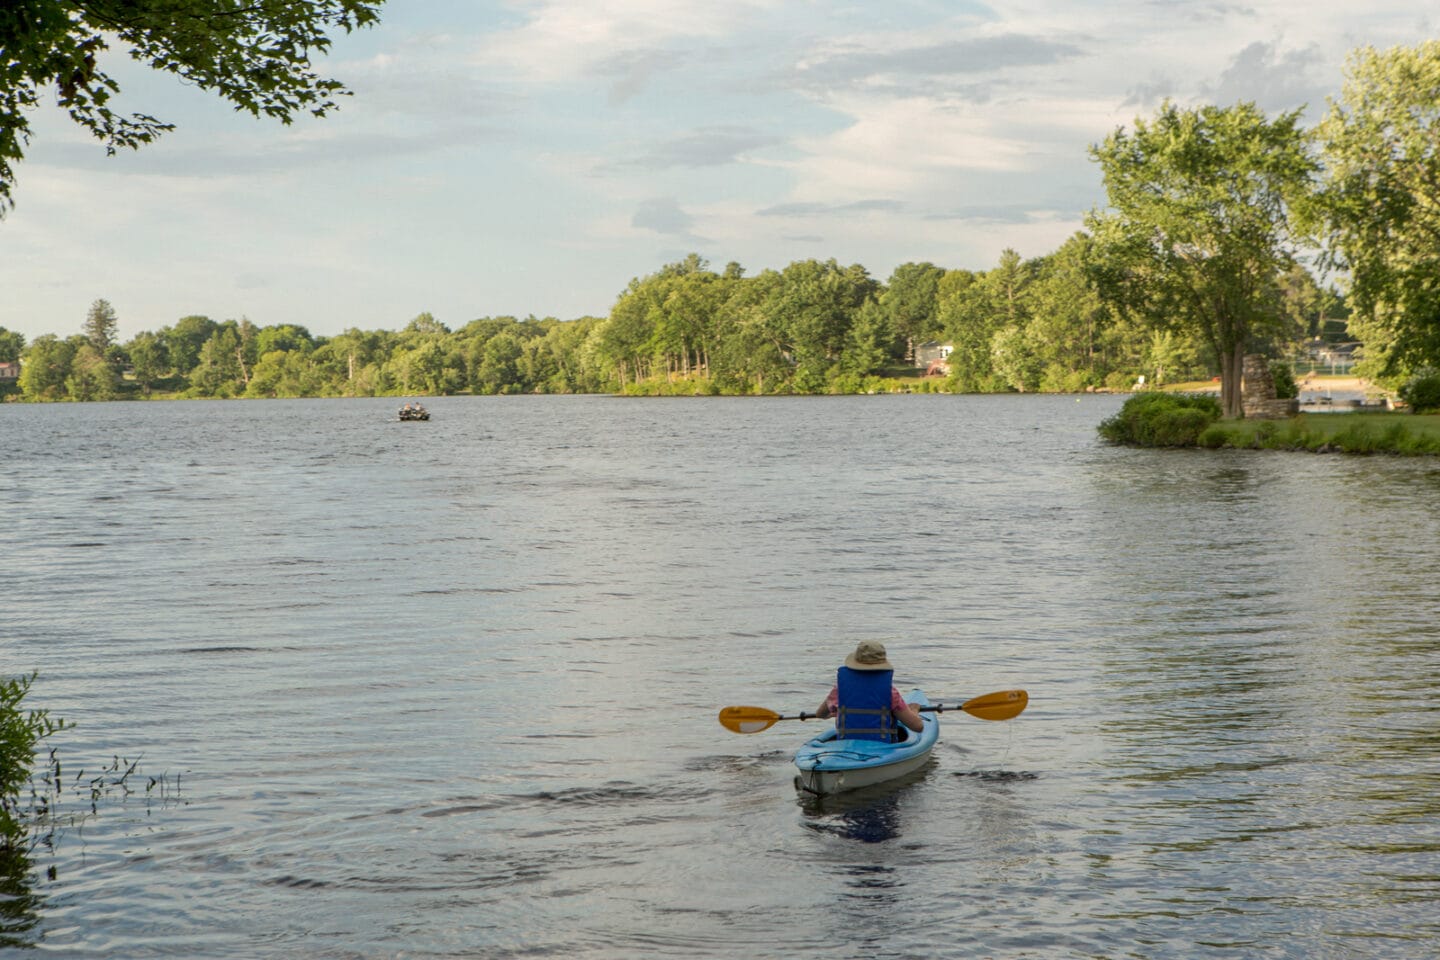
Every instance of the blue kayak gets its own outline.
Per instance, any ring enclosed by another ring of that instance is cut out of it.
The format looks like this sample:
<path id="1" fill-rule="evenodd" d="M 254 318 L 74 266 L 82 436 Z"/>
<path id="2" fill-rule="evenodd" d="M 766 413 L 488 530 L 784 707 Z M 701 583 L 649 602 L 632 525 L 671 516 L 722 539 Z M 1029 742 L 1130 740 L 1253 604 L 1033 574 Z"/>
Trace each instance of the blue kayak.
<path id="1" fill-rule="evenodd" d="M 834 728 L 806 743 L 797 753 L 794 761 L 799 772 L 796 778 L 796 788 L 811 794 L 825 796 L 880 783 L 903 776 L 920 768 L 928 761 L 939 736 L 939 717 L 937 712 L 922 712 L 923 729 L 918 734 L 901 726 L 907 735 L 907 740 L 892 743 L 870 740 L 838 739 Z M 916 688 L 905 699 L 918 706 L 929 706 L 929 700 Z"/>

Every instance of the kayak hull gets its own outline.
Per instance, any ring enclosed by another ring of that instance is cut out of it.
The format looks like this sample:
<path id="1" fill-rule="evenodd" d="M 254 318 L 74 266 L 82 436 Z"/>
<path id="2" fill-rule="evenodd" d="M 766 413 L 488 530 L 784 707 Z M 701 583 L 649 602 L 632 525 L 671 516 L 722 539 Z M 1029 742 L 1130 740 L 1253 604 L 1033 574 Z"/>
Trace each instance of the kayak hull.
<path id="1" fill-rule="evenodd" d="M 919 769 L 928 762 L 939 735 L 939 718 L 936 712 L 922 712 L 923 729 L 917 734 L 910 730 L 907 740 L 891 744 L 866 740 L 838 739 L 834 728 L 806 743 L 795 755 L 797 789 L 816 796 L 825 796 L 879 784 L 902 777 Z M 915 689 L 905 698 L 918 706 L 928 706 L 929 702 L 921 691 Z"/>

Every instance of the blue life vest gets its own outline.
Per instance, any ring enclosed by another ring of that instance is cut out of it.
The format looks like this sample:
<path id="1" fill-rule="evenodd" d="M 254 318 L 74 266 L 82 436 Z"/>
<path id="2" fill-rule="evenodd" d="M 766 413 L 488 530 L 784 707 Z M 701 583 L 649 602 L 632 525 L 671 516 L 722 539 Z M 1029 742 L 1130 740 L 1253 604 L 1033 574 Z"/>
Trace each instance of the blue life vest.
<path id="1" fill-rule="evenodd" d="M 842 665 L 837 673 L 838 707 L 836 725 L 838 738 L 892 742 L 896 740 L 896 722 L 891 709 L 893 671 L 858 671 Z"/>

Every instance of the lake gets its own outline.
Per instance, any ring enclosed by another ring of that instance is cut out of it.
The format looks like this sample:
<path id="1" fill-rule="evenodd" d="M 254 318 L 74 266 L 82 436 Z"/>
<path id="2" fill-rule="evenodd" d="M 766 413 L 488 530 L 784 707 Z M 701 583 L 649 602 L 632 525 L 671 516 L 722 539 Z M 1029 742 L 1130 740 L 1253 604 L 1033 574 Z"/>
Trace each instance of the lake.
<path id="1" fill-rule="evenodd" d="M 627 400 L 608 397 L 433 398 L 429 423 L 396 422 L 397 399 L 10 405 L 0 408 L 5 551 L 0 675 L 41 672 L 28 701 L 74 724 L 54 738 L 66 785 L 57 836 L 0 895 L 5 957 L 408 958 L 1422 957 L 1440 955 L 1440 461 L 1245 451 L 1140 451 L 1103 445 L 1094 430 L 1120 396 L 916 396 Z M 946 712 L 934 761 L 909 781 L 863 795 L 814 802 L 795 792 L 791 755 L 821 724 L 786 721 L 753 736 L 731 735 L 715 719 L 725 704 L 812 711 L 859 639 L 885 642 L 900 684 L 947 703 L 1019 686 L 1032 698 L 1021 717 L 997 724 Z M 103 770 L 118 758 L 139 764 L 123 790 Z"/>

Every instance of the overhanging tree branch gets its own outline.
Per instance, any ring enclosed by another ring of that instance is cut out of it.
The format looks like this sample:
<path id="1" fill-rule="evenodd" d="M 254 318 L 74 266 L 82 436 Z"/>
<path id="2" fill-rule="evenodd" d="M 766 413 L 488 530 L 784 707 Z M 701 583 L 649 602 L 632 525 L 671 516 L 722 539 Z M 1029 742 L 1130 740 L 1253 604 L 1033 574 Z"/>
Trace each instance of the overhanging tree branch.
<path id="1" fill-rule="evenodd" d="M 379 23 L 380 0 L 31 0 L 11 0 L 0 7 L 0 217 L 14 204 L 14 166 L 23 160 L 31 135 L 28 113 L 40 105 L 42 93 L 53 88 L 58 106 L 105 144 L 107 153 L 150 143 L 174 126 L 145 113 L 118 114 L 108 105 L 121 88 L 100 66 L 100 57 L 114 45 L 125 48 L 131 58 L 219 95 L 239 110 L 289 123 L 302 111 L 321 118 L 338 106 L 337 98 L 349 94 L 339 81 L 323 78 L 312 69 L 311 57 L 329 51 L 334 30 L 347 32 Z"/>

